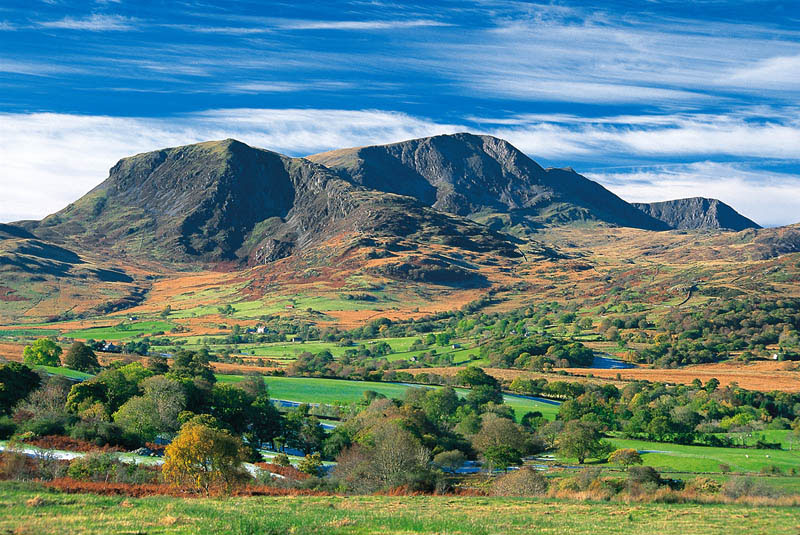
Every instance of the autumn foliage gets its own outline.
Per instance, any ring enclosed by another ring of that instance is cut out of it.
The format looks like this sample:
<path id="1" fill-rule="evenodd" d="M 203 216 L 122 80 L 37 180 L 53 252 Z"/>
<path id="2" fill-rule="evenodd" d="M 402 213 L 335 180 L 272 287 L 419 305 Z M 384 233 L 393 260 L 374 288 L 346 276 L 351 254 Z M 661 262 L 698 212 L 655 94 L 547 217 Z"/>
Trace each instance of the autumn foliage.
<path id="1" fill-rule="evenodd" d="M 184 425 L 176 439 L 165 449 L 164 463 L 162 473 L 164 481 L 175 486 L 197 490 L 208 494 L 215 490 L 229 492 L 248 478 L 242 466 L 247 458 L 247 452 L 240 438 L 235 437 L 226 431 L 196 423 L 190 422 Z"/>

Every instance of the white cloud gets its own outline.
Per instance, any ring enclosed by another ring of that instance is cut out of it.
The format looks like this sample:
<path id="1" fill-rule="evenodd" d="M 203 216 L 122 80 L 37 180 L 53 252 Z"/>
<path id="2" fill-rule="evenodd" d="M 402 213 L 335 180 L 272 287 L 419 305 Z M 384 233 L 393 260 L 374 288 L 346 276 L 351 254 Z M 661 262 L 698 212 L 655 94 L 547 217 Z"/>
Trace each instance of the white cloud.
<path id="1" fill-rule="evenodd" d="M 763 226 L 776 226 L 800 222 L 800 176 L 752 169 L 735 164 L 703 161 L 689 164 L 634 169 L 624 172 L 586 173 L 587 177 L 596 180 L 624 199 L 631 202 L 652 202 L 699 196 L 719 199 Z"/>
<path id="2" fill-rule="evenodd" d="M 121 158 L 136 153 L 208 140 L 233 137 L 251 145 L 293 155 L 304 155 L 336 148 L 388 142 L 464 130 L 464 127 L 438 124 L 399 113 L 369 110 L 359 111 L 303 109 L 228 109 L 215 110 L 168 118 L 132 118 L 54 114 L 0 114 L 0 159 L 3 163 L 3 171 L 0 175 L 0 221 L 43 217 L 60 209 L 81 196 L 108 176 L 108 169 Z"/>
<path id="3" fill-rule="evenodd" d="M 233 137 L 251 145 L 297 156 L 338 148 L 385 143 L 458 131 L 477 130 L 464 125 L 439 123 L 401 113 L 373 110 L 279 109 L 218 109 L 167 118 L 133 118 L 52 114 L 0 114 L 0 160 L 4 165 L 0 180 L 0 221 L 41 217 L 58 210 L 81 196 L 107 176 L 108 169 L 122 157 L 155 149 L 215 139 Z M 565 166 L 580 161 L 607 161 L 609 154 L 645 161 L 648 154 L 662 160 L 678 156 L 695 159 L 697 153 L 711 156 L 733 152 L 758 159 L 778 154 L 782 162 L 800 160 L 800 144 L 792 145 L 800 126 L 784 118 L 782 137 L 768 135 L 780 131 L 763 122 L 753 124 L 744 117 L 677 116 L 637 117 L 606 117 L 584 124 L 582 117 L 537 115 L 508 118 L 511 125 L 484 124 L 482 132 L 505 138 L 535 159 L 543 157 L 562 160 Z M 651 166 L 625 170 L 599 169 L 586 175 L 598 180 L 629 201 L 652 201 L 699 195 L 720 198 L 764 226 L 800 221 L 800 177 L 785 173 L 763 172 L 740 164 L 704 162 L 670 166 Z M 739 125 L 736 133 L 743 141 L 730 137 L 730 124 Z M 678 143 L 683 131 L 690 137 Z M 524 122 L 535 116 L 534 123 Z"/>
<path id="4" fill-rule="evenodd" d="M 416 28 L 423 27 L 439 27 L 450 26 L 450 24 L 438 21 L 426 19 L 396 20 L 366 20 L 362 21 L 354 20 L 343 20 L 339 21 L 325 20 L 276 19 L 273 19 L 273 23 L 276 28 L 286 30 L 349 30 L 362 31 L 396 29 Z"/>
<path id="5" fill-rule="evenodd" d="M 755 109 L 727 114 L 678 114 L 602 117 L 593 118 L 564 115 L 526 115 L 501 118 L 496 122 L 492 119 L 479 119 L 487 131 L 507 139 L 529 153 L 551 158 L 568 156 L 593 155 L 599 158 L 623 155 L 639 157 L 659 157 L 724 155 L 753 158 L 800 159 L 800 110 L 763 110 Z"/>
<path id="6" fill-rule="evenodd" d="M 747 67 L 736 69 L 728 79 L 729 83 L 746 86 L 752 86 L 773 89 L 796 90 L 800 89 L 800 55 L 784 56 L 771 57 L 757 62 L 753 65 Z"/>
<path id="7" fill-rule="evenodd" d="M 83 18 L 66 17 L 60 20 L 52 21 L 43 21 L 38 23 L 39 26 L 45 28 L 96 31 L 122 31 L 131 30 L 135 28 L 136 19 L 117 15 L 111 15 L 93 14 Z"/>

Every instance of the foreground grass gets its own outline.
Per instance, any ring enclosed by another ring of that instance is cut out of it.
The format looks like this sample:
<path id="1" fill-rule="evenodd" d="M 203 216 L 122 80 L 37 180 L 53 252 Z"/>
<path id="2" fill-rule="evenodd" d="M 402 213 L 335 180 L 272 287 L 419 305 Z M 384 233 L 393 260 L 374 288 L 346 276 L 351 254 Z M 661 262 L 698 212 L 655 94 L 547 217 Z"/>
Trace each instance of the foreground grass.
<path id="1" fill-rule="evenodd" d="M 796 534 L 800 516 L 800 509 L 786 507 L 751 507 L 742 505 L 634 504 L 570 502 L 524 498 L 432 497 L 291 497 L 208 499 L 186 499 L 165 497 L 133 498 L 52 493 L 32 484 L 0 483 L 0 531 L 9 533 L 80 534 L 286 534 L 379 534 L 440 533 L 477 535 L 527 533 L 554 534 L 688 534 Z"/>

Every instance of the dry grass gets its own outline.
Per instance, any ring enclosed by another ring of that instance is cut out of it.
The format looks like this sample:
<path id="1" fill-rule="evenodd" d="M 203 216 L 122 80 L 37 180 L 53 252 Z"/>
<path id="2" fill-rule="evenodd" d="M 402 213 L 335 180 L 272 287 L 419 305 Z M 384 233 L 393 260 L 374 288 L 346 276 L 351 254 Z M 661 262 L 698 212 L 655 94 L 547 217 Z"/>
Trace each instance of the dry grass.
<path id="1" fill-rule="evenodd" d="M 621 370 L 610 370 L 579 368 L 568 368 L 564 370 L 571 374 L 584 376 L 590 374 L 604 379 L 616 378 L 618 374 L 622 379 L 655 381 L 679 384 L 689 384 L 696 378 L 705 383 L 712 378 L 718 379 L 723 387 L 735 383 L 744 389 L 767 391 L 777 390 L 788 392 L 800 392 L 800 373 L 787 370 L 787 363 L 772 361 L 758 361 L 747 364 L 732 362 L 728 362 L 698 365 L 675 369 L 637 368 Z"/>

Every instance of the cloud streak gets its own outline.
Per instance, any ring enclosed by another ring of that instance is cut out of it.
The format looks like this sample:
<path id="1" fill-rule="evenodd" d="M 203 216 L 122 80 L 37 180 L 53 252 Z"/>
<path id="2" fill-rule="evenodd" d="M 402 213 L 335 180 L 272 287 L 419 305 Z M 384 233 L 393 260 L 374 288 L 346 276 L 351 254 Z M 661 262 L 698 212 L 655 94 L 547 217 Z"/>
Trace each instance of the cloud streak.
<path id="1" fill-rule="evenodd" d="M 61 29 L 91 31 L 127 31 L 135 29 L 136 19 L 117 15 L 93 14 L 82 18 L 66 17 L 59 20 L 38 22 L 38 26 L 49 29 Z"/>

